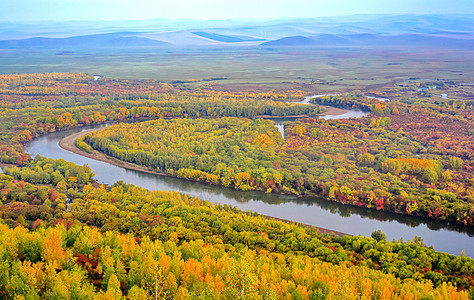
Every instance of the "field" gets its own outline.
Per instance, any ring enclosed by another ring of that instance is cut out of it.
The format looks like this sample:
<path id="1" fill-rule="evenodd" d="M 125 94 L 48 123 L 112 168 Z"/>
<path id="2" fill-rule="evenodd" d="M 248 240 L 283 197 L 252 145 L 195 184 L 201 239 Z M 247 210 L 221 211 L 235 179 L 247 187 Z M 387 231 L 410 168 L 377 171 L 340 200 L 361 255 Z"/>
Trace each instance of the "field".
<path id="1" fill-rule="evenodd" d="M 79 72 L 104 75 L 109 78 L 134 79 L 153 79 L 168 82 L 197 80 L 183 85 L 191 87 L 205 84 L 212 85 L 214 89 L 229 90 L 262 90 L 275 89 L 279 90 L 292 88 L 322 94 L 328 92 L 343 92 L 357 90 L 369 91 L 379 87 L 414 78 L 421 80 L 433 80 L 440 79 L 461 82 L 474 82 L 473 51 L 433 50 L 429 52 L 418 50 L 407 51 L 383 49 L 330 49 L 259 47 L 248 48 L 244 47 L 229 47 L 179 49 L 131 50 L 81 50 L 71 51 L 49 50 L 0 50 L 0 73 L 69 72 Z"/>

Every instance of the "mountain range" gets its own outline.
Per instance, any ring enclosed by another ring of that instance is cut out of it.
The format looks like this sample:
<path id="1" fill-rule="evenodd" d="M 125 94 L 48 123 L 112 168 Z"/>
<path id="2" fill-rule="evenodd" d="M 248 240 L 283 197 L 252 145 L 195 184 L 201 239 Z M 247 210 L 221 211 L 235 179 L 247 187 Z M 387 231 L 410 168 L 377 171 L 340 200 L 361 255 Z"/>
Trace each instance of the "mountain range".
<path id="1" fill-rule="evenodd" d="M 59 49 L 112 48 L 116 49 L 133 48 L 194 47 L 248 46 L 255 47 L 402 47 L 450 48 L 470 50 L 474 49 L 474 15 L 355 15 L 340 17 L 330 17 L 309 19 L 261 21 L 240 21 L 230 20 L 214 21 L 168 20 L 159 19 L 142 21 L 100 22 L 75 22 L 24 24 L 10 23 L 0 23 L 0 49 Z"/>

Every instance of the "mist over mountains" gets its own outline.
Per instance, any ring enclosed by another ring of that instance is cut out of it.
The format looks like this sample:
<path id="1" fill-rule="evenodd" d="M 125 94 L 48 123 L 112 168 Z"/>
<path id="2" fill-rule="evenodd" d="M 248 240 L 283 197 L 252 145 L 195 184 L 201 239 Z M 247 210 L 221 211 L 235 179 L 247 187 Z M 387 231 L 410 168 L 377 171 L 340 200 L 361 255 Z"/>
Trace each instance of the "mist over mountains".
<path id="1" fill-rule="evenodd" d="M 194 47 L 254 46 L 259 47 L 427 47 L 465 49 L 474 49 L 474 15 L 355 15 L 353 16 L 329 17 L 310 19 L 259 21 L 240 21 L 230 20 L 212 21 L 170 20 L 158 19 L 142 21 L 73 22 L 24 24 L 10 23 L 0 23 L 0 49 L 60 49 L 64 50 L 79 49 L 112 48 L 116 49 L 135 48 Z"/>

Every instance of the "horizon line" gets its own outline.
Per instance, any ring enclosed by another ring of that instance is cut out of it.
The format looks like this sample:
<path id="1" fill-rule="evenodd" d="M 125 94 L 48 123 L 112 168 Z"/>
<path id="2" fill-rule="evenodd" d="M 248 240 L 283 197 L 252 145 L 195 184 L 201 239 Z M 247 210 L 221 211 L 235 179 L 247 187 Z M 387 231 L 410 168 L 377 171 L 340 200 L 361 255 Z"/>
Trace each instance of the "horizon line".
<path id="1" fill-rule="evenodd" d="M 301 18 L 297 17 L 288 17 L 260 19 L 256 18 L 236 18 L 214 19 L 177 18 L 165 18 L 161 17 L 142 19 L 125 19 L 121 20 L 115 19 L 89 19 L 83 20 L 79 19 L 61 20 L 43 20 L 21 21 L 6 21 L 0 22 L 0 24 L 10 23 L 11 24 L 22 24 L 24 25 L 42 23 L 56 23 L 79 22 L 143 22 L 160 20 L 164 21 L 173 22 L 220 22 L 224 21 L 231 22 L 229 21 L 240 22 L 264 22 L 296 20 L 309 20 L 346 17 L 369 16 L 474 16 L 474 13 L 447 13 L 443 14 L 437 13 L 382 13 L 366 14 L 360 13 L 358 14 L 326 15 L 324 16 L 306 17 Z"/>

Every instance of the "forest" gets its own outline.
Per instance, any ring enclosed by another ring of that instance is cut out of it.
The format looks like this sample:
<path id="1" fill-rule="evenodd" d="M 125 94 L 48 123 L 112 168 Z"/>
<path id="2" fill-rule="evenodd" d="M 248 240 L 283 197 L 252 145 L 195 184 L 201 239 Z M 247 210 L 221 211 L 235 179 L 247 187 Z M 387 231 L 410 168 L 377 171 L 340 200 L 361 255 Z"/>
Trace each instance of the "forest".
<path id="1" fill-rule="evenodd" d="M 438 252 L 424 244 L 421 236 L 409 241 L 388 241 L 382 232 L 374 231 L 370 237 L 323 235 L 313 227 L 293 222 L 283 222 L 172 191 L 151 191 L 121 182 L 106 186 L 96 183 L 90 167 L 37 156 L 31 159 L 23 148 L 24 144 L 41 135 L 68 128 L 108 122 L 117 124 L 77 140 L 77 146 L 88 152 L 101 151 L 119 159 L 147 166 L 160 173 L 238 189 L 303 195 L 320 194 L 330 201 L 472 226 L 474 213 L 473 102 L 444 99 L 402 98 L 398 101 L 383 102 L 366 98 L 358 92 L 314 99 L 315 105 L 290 104 L 306 95 L 298 90 L 229 92 L 213 90 L 208 84 L 192 88 L 149 80 L 96 80 L 89 74 L 53 73 L 0 75 L 0 161 L 4 171 L 0 178 L 0 299 L 379 299 L 474 299 L 474 260 L 463 254 L 459 256 Z M 325 104 L 363 109 L 372 113 L 362 119 L 326 120 L 312 117 L 323 111 Z M 285 124 L 285 137 L 281 135 L 272 121 L 260 117 L 294 115 L 302 118 Z"/>
<path id="2" fill-rule="evenodd" d="M 48 73 L 46 74 L 22 74 L 0 75 L 0 147 L 0 163 L 25 164 L 29 158 L 23 151 L 23 144 L 42 134 L 76 126 L 82 126 L 106 122 L 163 118 L 203 117 L 214 118 L 221 116 L 250 117 L 261 116 L 313 115 L 322 112 L 318 106 L 298 105 L 287 103 L 286 100 L 303 98 L 302 92 L 294 90 L 278 92 L 246 92 L 234 93 L 218 91 L 202 88 L 191 91 L 175 88 L 171 84 L 154 81 L 107 80 L 95 81 L 92 75 L 77 73 Z"/>
<path id="3" fill-rule="evenodd" d="M 154 170 L 183 178 L 234 187 L 241 190 L 259 190 L 301 194 L 315 193 L 324 195 L 329 200 L 369 208 L 460 223 L 469 226 L 474 225 L 474 167 L 473 160 L 474 146 L 469 131 L 470 119 L 447 120 L 445 116 L 438 116 L 438 127 L 435 133 L 441 137 L 427 144 L 423 129 L 409 130 L 400 127 L 410 127 L 412 123 L 400 118 L 398 108 L 383 107 L 378 102 L 373 108 L 376 116 L 367 119 L 329 120 L 308 118 L 286 123 L 286 137 L 284 141 L 272 121 L 230 118 L 158 120 L 135 124 L 123 124 L 112 126 L 85 136 L 83 148 L 87 145 L 118 159 L 150 167 Z M 440 133 L 445 122 L 465 130 L 442 138 Z M 426 113 L 423 109 L 416 117 L 420 123 Z M 416 127 L 427 126 L 430 117 L 426 117 L 425 124 L 417 123 Z M 447 152 L 446 142 L 452 145 Z"/>
<path id="4" fill-rule="evenodd" d="M 468 291 L 472 297 L 474 277 L 474 260 L 465 256 L 456 256 L 435 251 L 425 246 L 420 238 L 405 242 L 385 240 L 383 233 L 374 231 L 371 237 L 322 235 L 311 227 L 267 219 L 251 212 L 243 212 L 227 205 L 214 204 L 176 192 L 147 190 L 120 182 L 108 187 L 92 183 L 90 169 L 38 156 L 23 168 L 5 168 L 5 174 L 0 174 L 1 226 L 0 299 L 108 299 L 126 296 L 130 299 L 146 299 L 156 296 L 162 299 L 280 299 L 340 299 L 343 295 L 349 299 L 468 299 Z M 43 172 L 51 169 L 59 178 L 40 179 Z M 41 180 L 43 184 L 35 185 L 18 178 L 32 181 Z M 73 180 L 80 175 L 89 181 Z M 64 187 L 64 178 L 67 173 L 69 177 Z"/>

